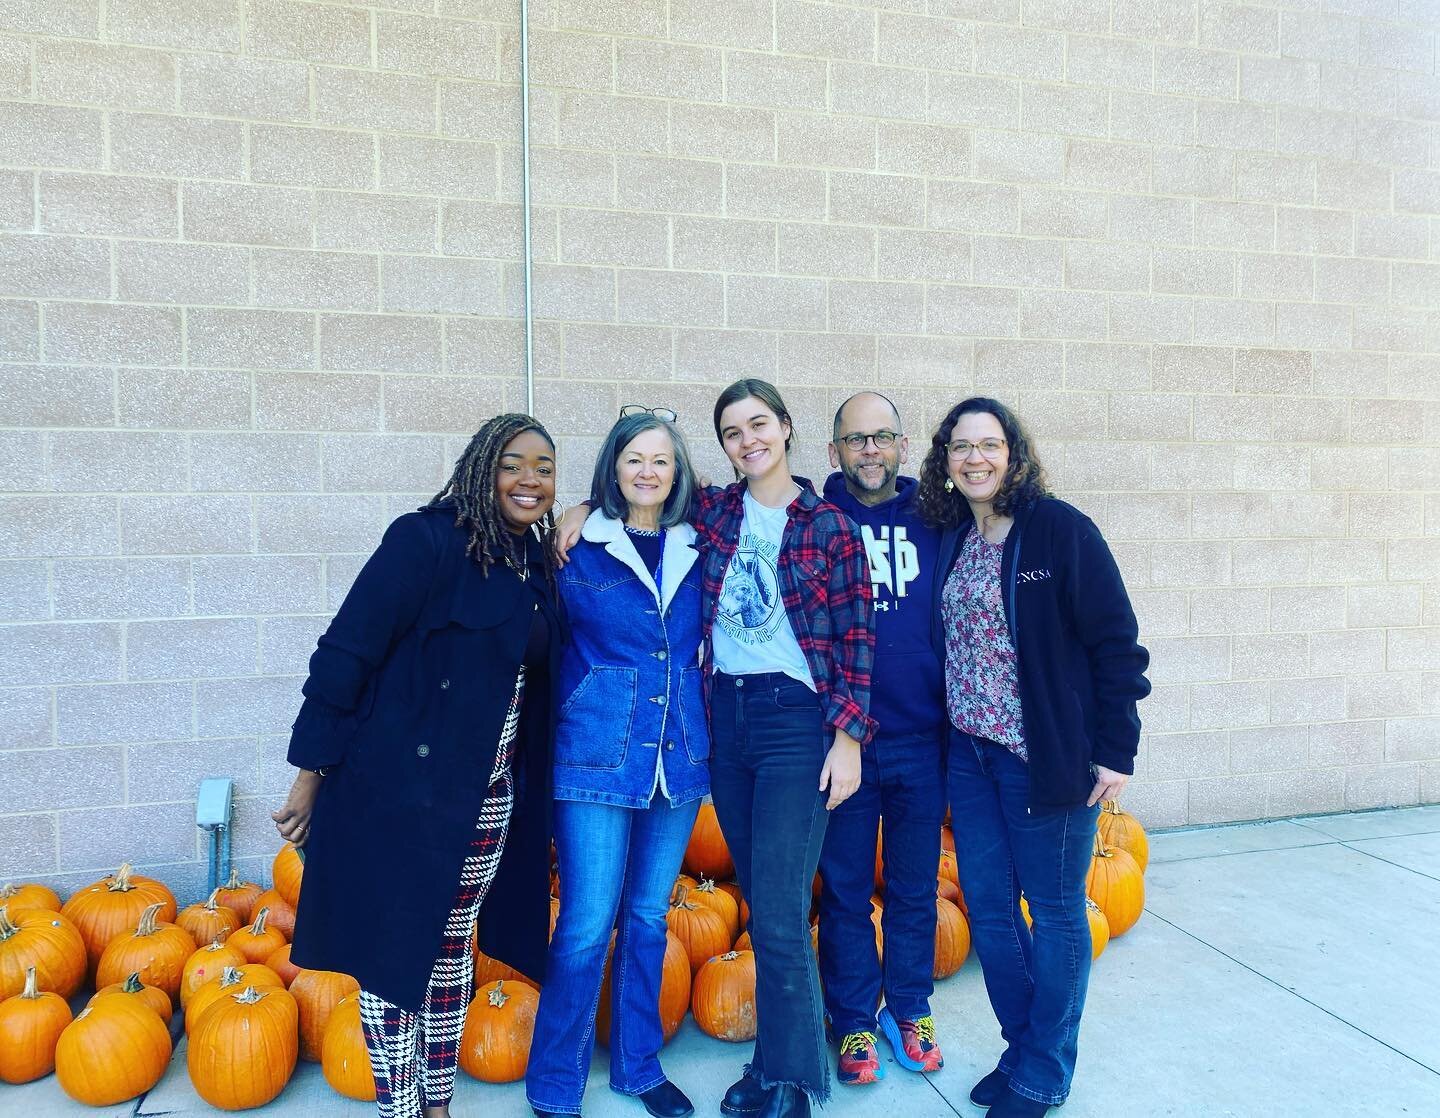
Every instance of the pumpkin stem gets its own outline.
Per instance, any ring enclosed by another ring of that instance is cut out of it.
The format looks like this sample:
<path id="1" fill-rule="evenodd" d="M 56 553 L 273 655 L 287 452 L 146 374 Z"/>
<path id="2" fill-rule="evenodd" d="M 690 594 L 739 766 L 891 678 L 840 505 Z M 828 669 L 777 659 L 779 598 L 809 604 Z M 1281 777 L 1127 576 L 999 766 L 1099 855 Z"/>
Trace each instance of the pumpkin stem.
<path id="1" fill-rule="evenodd" d="M 1108 799 L 1101 802 L 1102 813 L 1119 816 L 1122 812 L 1116 799 Z"/>
<path id="2" fill-rule="evenodd" d="M 738 958 L 738 952 L 732 950 L 720 956 L 723 961 L 732 961 Z"/>
<path id="3" fill-rule="evenodd" d="M 135 934 L 137 938 L 157 934 L 156 918 L 159 911 L 163 907 L 161 903 L 156 903 L 147 907 L 142 913 L 139 919 Z"/>
<path id="4" fill-rule="evenodd" d="M 238 869 L 232 865 L 231 872 L 229 878 L 220 888 L 231 890 L 242 888 L 243 884 L 238 877 Z"/>
<path id="5" fill-rule="evenodd" d="M 263 935 L 266 930 L 266 923 L 270 910 L 268 906 L 260 909 L 250 929 L 251 933 L 256 936 Z"/>
<path id="6" fill-rule="evenodd" d="M 233 995 L 233 1000 L 240 1004 L 248 1005 L 252 1005 L 256 1004 L 268 995 L 261 992 L 252 986 L 247 986 L 241 993 Z"/>
<path id="7" fill-rule="evenodd" d="M 716 885 L 713 879 L 707 878 L 702 875 L 696 890 L 703 893 L 712 893 L 716 892 Z"/>
<path id="8" fill-rule="evenodd" d="M 503 1007 L 510 998 L 510 995 L 505 994 L 503 990 L 503 980 L 497 980 L 496 984 L 490 991 L 487 998 L 488 1004 L 493 1007 L 499 1008 Z"/>
<path id="9" fill-rule="evenodd" d="M 130 881 L 130 876 L 133 871 L 132 865 L 128 862 L 121 865 L 107 886 L 109 892 L 127 892 L 136 887 Z"/>
<path id="10" fill-rule="evenodd" d="M 37 984 L 36 969 L 33 965 L 26 968 L 26 978 L 24 987 L 19 996 L 31 1000 L 37 1000 L 40 995 Z"/>
<path id="11" fill-rule="evenodd" d="M 4 942 L 13 936 L 18 933 L 19 929 L 11 920 L 8 914 L 8 906 L 0 905 L 0 942 Z"/>
<path id="12" fill-rule="evenodd" d="M 211 944 L 207 946 L 204 950 L 212 952 L 224 949 L 224 945 L 218 936 L 213 939 Z"/>
<path id="13" fill-rule="evenodd" d="M 0 887 L 0 901 L 7 901 L 19 893 L 19 887 L 10 882 Z"/>
<path id="14" fill-rule="evenodd" d="M 244 975 L 241 970 L 233 966 L 228 966 L 223 969 L 219 983 L 222 988 L 239 984 L 244 981 Z"/>
<path id="15" fill-rule="evenodd" d="M 216 911 L 219 888 L 212 891 L 204 904 L 204 908 L 212 913 Z"/>
<path id="16" fill-rule="evenodd" d="M 138 972 L 132 972 L 123 983 L 121 988 L 122 992 L 132 994 L 141 992 L 144 988 Z"/>
<path id="17" fill-rule="evenodd" d="M 674 898 L 671 904 L 671 908 L 681 908 L 692 911 L 697 907 L 692 903 L 688 902 L 687 897 L 690 890 L 688 886 L 680 885 L 677 886 Z"/>

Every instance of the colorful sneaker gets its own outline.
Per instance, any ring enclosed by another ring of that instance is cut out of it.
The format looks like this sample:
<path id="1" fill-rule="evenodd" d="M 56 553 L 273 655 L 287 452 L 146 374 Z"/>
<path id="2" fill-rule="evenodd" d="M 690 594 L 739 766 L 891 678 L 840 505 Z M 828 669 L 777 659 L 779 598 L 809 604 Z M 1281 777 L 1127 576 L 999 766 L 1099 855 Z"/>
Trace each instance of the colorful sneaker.
<path id="1" fill-rule="evenodd" d="M 933 1017 L 929 1015 L 913 1020 L 897 1019 L 886 1006 L 880 1011 L 879 1022 L 894 1051 L 897 1062 L 910 1070 L 924 1072 L 934 1071 L 943 1067 L 943 1057 L 935 1038 Z"/>
<path id="2" fill-rule="evenodd" d="M 841 1042 L 837 1076 L 840 1083 L 846 1085 L 856 1085 L 873 1083 L 884 1076 L 884 1070 L 878 1058 L 876 1035 L 870 1032 L 854 1032 L 846 1035 Z"/>

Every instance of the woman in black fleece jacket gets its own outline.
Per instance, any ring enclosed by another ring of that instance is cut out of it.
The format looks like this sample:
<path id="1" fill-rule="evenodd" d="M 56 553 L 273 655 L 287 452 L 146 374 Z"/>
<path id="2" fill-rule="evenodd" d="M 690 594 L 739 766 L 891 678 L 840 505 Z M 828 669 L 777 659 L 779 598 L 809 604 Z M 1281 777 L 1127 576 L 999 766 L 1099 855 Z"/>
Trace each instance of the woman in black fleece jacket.
<path id="1" fill-rule="evenodd" d="M 921 471 L 918 500 L 922 516 L 944 532 L 934 591 L 933 641 L 943 661 L 951 729 L 947 778 L 959 869 L 986 985 L 1006 1046 L 996 1068 L 975 1086 L 971 1097 L 995 1118 L 1039 1118 L 1069 1094 L 1091 956 L 1084 887 L 1100 800 L 1118 795 L 1132 771 L 1141 728 L 1135 704 L 1150 691 L 1144 675 L 1148 660 L 1120 573 L 1095 523 L 1047 492 L 1041 467 L 1017 418 L 999 401 L 975 396 L 956 405 L 939 425 Z M 1023 890 L 1035 927 L 1028 930 L 1018 908 Z"/>

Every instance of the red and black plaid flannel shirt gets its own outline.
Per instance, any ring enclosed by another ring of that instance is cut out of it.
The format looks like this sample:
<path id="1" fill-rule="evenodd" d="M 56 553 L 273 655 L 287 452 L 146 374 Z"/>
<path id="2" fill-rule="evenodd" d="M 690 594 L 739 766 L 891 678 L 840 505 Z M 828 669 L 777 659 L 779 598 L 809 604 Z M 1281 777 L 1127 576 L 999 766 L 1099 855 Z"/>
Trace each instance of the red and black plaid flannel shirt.
<path id="1" fill-rule="evenodd" d="M 877 725 L 868 712 L 875 639 L 868 561 L 858 528 L 842 511 L 818 497 L 809 481 L 797 477 L 801 492 L 789 506 L 778 559 L 778 582 L 788 618 L 814 680 L 828 727 L 843 730 L 864 746 L 872 739 Z M 744 514 L 745 483 L 739 481 L 727 487 L 702 489 L 699 497 L 696 546 L 702 553 L 702 614 L 705 676 L 708 681 L 714 666 L 710 635 L 727 569 L 738 545 Z"/>

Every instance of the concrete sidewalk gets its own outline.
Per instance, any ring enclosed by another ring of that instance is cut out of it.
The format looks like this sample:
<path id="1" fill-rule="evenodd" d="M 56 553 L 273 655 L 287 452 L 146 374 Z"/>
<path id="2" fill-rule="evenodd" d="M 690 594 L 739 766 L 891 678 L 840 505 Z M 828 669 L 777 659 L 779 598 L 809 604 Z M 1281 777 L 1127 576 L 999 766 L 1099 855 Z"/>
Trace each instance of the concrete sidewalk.
<path id="1" fill-rule="evenodd" d="M 1176 1115 L 1256 1117 L 1344 1114 L 1440 1116 L 1440 806 L 1173 832 L 1153 836 L 1146 915 L 1131 933 L 1112 943 L 1093 971 L 1073 1098 L 1061 1112 L 1068 1118 Z M 887 1060 L 887 1078 L 871 1088 L 838 1089 L 824 1113 L 841 1118 L 889 1113 L 906 1118 L 982 1114 L 966 1100 L 969 1087 L 992 1066 L 1000 1044 L 973 955 L 958 975 L 940 985 L 933 1005 L 948 1065 L 928 1078 L 905 1072 Z M 0 1118 L 80 1115 L 167 1116 L 220 1115 L 194 1095 L 185 1072 L 183 1043 L 162 1083 L 144 1099 L 115 1108 L 87 1109 L 65 1099 L 53 1077 L 22 1087 L 0 1087 Z M 749 1049 L 709 1039 L 688 1019 L 663 1056 L 668 1073 L 696 1100 L 699 1116 L 718 1115 L 718 1097 L 736 1075 Z M 329 1090 L 315 1065 L 303 1065 L 280 1098 L 255 1113 L 269 1116 L 330 1115 L 366 1118 L 374 1107 L 343 1100 Z M 454 1118 L 529 1118 L 522 1085 L 492 1088 L 460 1075 Z M 585 1103 L 586 1118 L 642 1118 L 641 1106 L 606 1089 L 606 1052 L 598 1050 Z"/>

